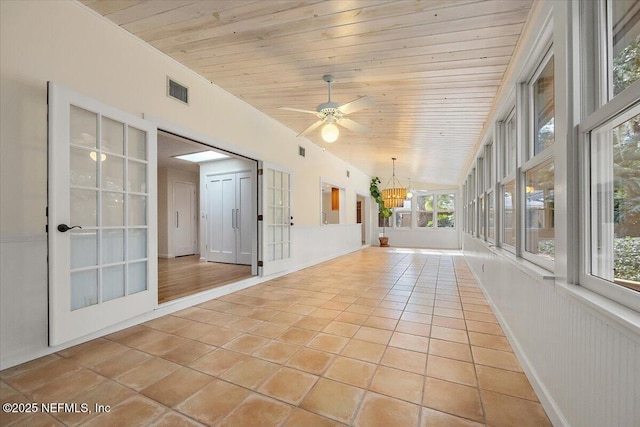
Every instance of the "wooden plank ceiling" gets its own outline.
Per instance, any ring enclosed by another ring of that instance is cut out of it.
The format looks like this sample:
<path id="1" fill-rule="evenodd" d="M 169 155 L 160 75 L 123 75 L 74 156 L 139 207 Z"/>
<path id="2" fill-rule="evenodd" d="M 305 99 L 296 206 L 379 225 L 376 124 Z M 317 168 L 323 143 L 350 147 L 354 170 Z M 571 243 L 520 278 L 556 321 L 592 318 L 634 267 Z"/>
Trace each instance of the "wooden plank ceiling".
<path id="1" fill-rule="evenodd" d="M 391 157 L 397 157 L 396 174 L 403 184 L 421 182 L 433 188 L 459 185 L 478 144 L 480 134 L 532 4 L 533 0 L 426 0 L 420 1 L 346 0 L 324 1 L 261 0 L 257 1 L 216 0 L 211 1 L 168 0 L 146 1 L 108 0 L 83 0 L 84 4 L 234 95 L 297 132 L 301 132 L 317 119 L 312 115 L 278 109 L 283 106 L 312 110 L 327 100 L 327 84 L 321 79 L 324 74 L 333 74 L 332 101 L 342 104 L 364 95 L 373 99 L 375 107 L 350 114 L 350 118 L 373 129 L 365 136 L 341 127 L 339 140 L 329 145 L 320 138 L 320 127 L 307 135 L 308 139 L 372 176 L 380 176 L 384 185 L 391 175 Z"/>

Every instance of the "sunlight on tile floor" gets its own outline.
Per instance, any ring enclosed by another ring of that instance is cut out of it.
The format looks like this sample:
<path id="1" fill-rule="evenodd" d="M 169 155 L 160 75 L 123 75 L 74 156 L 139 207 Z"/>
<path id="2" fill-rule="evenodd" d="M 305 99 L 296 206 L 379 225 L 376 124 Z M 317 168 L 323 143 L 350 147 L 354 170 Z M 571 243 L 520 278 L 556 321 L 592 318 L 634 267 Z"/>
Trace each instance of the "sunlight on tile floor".
<path id="1" fill-rule="evenodd" d="M 0 414 L 0 425 L 167 426 L 216 425 L 225 426 L 519 426 L 544 426 L 551 425 L 463 257 L 459 253 L 421 250 L 369 248 L 154 320 L 0 372 L 1 402 L 59 402 L 109 405 L 109 413 Z"/>

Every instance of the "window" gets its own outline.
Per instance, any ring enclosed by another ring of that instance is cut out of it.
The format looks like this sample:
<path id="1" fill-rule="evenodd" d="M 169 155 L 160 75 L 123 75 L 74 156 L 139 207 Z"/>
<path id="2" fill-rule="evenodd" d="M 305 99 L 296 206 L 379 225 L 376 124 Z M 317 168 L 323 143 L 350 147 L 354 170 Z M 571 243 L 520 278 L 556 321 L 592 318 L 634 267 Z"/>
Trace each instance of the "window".
<path id="1" fill-rule="evenodd" d="M 494 193 L 490 192 L 487 196 L 487 238 L 491 241 L 495 241 L 495 224 L 494 201 Z"/>
<path id="2" fill-rule="evenodd" d="M 608 13 L 611 17 L 610 22 L 609 34 L 607 38 L 609 61 L 609 89 L 610 97 L 616 96 L 633 83 L 640 78 L 640 64 L 638 60 L 640 56 L 640 5 L 637 0 L 616 0 L 608 2 Z"/>
<path id="3" fill-rule="evenodd" d="M 586 83 L 601 94 L 606 94 L 594 108 L 592 113 L 580 123 L 583 202 L 582 209 L 587 219 L 583 222 L 584 243 L 581 267 L 580 284 L 604 296 L 640 312 L 640 194 L 640 93 L 640 62 L 640 3 L 632 0 L 606 1 L 606 9 L 595 9 L 602 22 L 606 23 L 604 32 L 599 37 L 596 49 L 582 49 L 591 53 L 593 62 L 598 64 L 598 58 L 606 58 L 606 72 L 592 77 Z"/>
<path id="4" fill-rule="evenodd" d="M 437 228 L 455 228 L 455 194 L 438 194 L 437 197 Z"/>
<path id="5" fill-rule="evenodd" d="M 504 125 L 503 144 L 503 150 L 502 154 L 503 158 L 503 163 L 502 178 L 506 177 L 514 173 L 516 168 L 516 119 L 515 108 L 510 114 Z"/>
<path id="6" fill-rule="evenodd" d="M 411 228 L 412 224 L 411 200 L 405 200 L 402 208 L 393 208 L 395 220 L 395 228 Z"/>
<path id="7" fill-rule="evenodd" d="M 545 268 L 552 269 L 555 256 L 554 221 L 554 168 L 553 145 L 555 141 L 554 122 L 555 111 L 554 106 L 554 59 L 550 51 L 541 63 L 528 85 L 529 98 L 528 103 L 531 113 L 528 125 L 529 132 L 528 145 L 528 159 L 522 166 L 522 177 L 524 181 L 524 191 L 522 195 L 524 203 L 524 235 L 522 256 L 527 259 Z"/>
<path id="8" fill-rule="evenodd" d="M 433 211 L 434 211 L 433 205 L 433 201 L 434 195 L 430 194 L 431 195 L 420 195 L 416 196 L 417 222 L 417 227 L 422 228 L 429 227 L 433 227 L 434 225 Z"/>
<path id="9" fill-rule="evenodd" d="M 502 207 L 503 211 L 502 216 L 502 243 L 515 248 L 516 240 L 515 234 L 516 228 L 515 208 L 516 204 L 516 189 L 515 180 L 507 181 L 503 186 L 503 203 Z"/>

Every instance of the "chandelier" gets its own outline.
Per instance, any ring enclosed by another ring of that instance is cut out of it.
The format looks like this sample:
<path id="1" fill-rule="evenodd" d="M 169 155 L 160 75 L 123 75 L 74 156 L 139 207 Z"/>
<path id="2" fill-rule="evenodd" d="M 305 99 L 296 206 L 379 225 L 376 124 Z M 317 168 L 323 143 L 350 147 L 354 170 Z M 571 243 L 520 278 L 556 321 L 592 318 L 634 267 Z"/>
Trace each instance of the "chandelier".
<path id="1" fill-rule="evenodd" d="M 407 196 L 407 189 L 401 186 L 399 181 L 395 175 L 395 163 L 396 157 L 392 158 L 393 164 L 393 172 L 392 177 L 387 185 L 387 186 L 391 185 L 390 188 L 382 189 L 382 198 L 384 202 L 384 206 L 389 208 L 402 207 Z"/>

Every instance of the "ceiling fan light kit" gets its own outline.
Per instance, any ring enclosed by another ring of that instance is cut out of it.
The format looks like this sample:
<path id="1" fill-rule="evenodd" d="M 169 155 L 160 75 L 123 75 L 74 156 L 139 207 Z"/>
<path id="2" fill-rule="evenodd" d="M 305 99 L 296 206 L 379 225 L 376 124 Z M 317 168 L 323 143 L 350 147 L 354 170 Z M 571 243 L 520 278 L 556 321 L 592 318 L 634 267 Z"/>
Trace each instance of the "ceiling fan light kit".
<path id="1" fill-rule="evenodd" d="M 279 107 L 285 110 L 314 114 L 319 120 L 311 125 L 301 132 L 298 136 L 304 136 L 324 124 L 321 131 L 321 135 L 324 141 L 330 143 L 336 141 L 339 136 L 339 128 L 335 125 L 339 125 L 358 133 L 365 134 L 369 132 L 369 128 L 350 119 L 345 116 L 354 112 L 371 107 L 374 103 L 367 95 L 345 104 L 341 105 L 331 101 L 331 84 L 334 80 L 333 76 L 328 74 L 323 76 L 323 80 L 328 83 L 328 102 L 324 103 L 318 105 L 315 111 L 286 107 Z"/>

